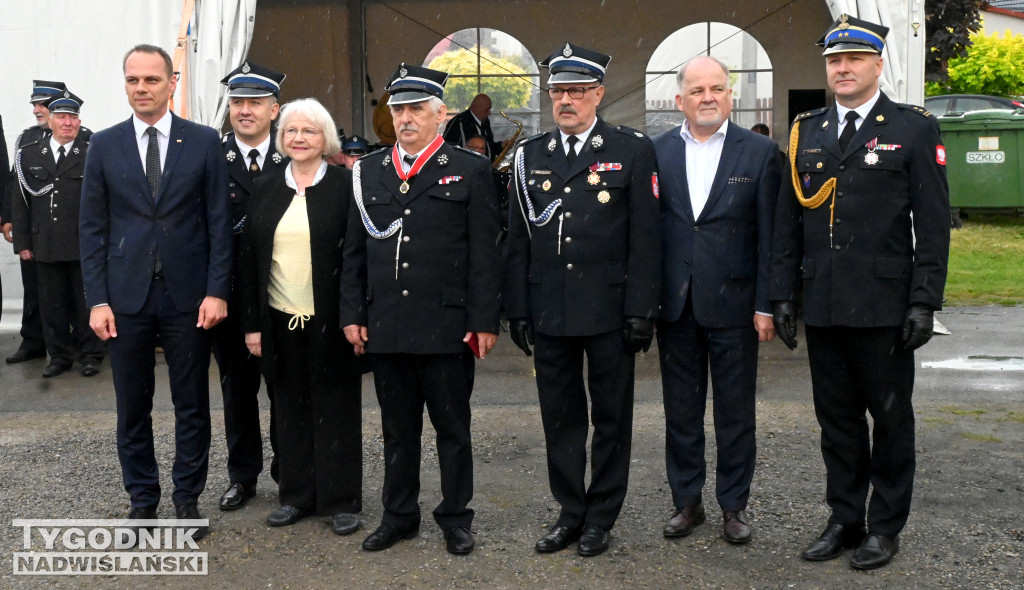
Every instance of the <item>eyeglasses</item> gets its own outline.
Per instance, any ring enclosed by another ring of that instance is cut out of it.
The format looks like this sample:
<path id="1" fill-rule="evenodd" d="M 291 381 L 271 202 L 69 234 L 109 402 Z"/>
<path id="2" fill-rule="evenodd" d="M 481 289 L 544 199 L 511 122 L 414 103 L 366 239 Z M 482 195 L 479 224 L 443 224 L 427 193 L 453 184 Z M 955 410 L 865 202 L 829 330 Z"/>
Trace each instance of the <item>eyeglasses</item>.
<path id="1" fill-rule="evenodd" d="M 312 128 L 305 128 L 301 129 L 293 128 L 288 128 L 284 130 L 284 136 L 287 137 L 292 138 L 301 133 L 302 137 L 306 139 L 312 139 L 322 132 L 321 130 Z"/>
<path id="2" fill-rule="evenodd" d="M 548 96 L 553 100 L 560 100 L 566 92 L 571 99 L 581 99 L 585 95 L 586 91 L 598 88 L 600 86 L 591 86 L 587 87 L 574 87 L 566 89 L 555 87 L 548 87 L 547 92 Z"/>

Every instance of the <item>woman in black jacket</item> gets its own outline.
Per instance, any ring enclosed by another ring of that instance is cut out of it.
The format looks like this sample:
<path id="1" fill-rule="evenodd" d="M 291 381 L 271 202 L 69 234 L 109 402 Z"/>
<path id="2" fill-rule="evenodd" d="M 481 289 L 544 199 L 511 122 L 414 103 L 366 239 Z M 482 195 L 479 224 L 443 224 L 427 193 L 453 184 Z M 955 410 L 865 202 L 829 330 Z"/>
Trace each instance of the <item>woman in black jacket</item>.
<path id="1" fill-rule="evenodd" d="M 339 327 L 339 292 L 346 221 L 352 201 L 350 171 L 326 164 L 325 157 L 339 151 L 334 123 L 326 109 L 314 99 L 300 99 L 283 106 L 275 143 L 292 161 L 278 173 L 259 177 L 252 195 L 239 266 L 242 300 L 241 319 L 248 349 L 261 358 L 265 379 L 275 390 L 276 431 L 280 464 L 279 497 L 282 506 L 267 516 L 269 526 L 289 526 L 307 515 L 331 516 L 333 532 L 342 535 L 353 533 L 360 525 L 362 470 L 361 455 L 361 366 Z"/>

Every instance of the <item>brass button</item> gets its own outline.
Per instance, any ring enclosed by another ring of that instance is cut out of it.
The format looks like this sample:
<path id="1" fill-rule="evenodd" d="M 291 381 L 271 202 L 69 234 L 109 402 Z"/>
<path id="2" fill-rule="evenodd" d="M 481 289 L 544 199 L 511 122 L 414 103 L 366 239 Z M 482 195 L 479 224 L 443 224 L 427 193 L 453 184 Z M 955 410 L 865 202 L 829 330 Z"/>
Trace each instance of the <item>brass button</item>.
<path id="1" fill-rule="evenodd" d="M 567 270 L 573 270 L 573 265 L 574 264 L 570 263 L 566 265 Z"/>

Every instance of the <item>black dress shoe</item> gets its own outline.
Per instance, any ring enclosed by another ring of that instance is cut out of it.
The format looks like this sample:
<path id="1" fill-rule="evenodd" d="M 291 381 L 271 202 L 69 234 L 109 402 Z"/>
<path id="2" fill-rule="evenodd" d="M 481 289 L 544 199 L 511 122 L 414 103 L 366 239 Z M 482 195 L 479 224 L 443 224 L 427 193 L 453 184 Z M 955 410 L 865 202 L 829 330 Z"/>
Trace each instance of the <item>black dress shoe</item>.
<path id="1" fill-rule="evenodd" d="M 584 526 L 577 549 L 578 556 L 589 557 L 599 555 L 603 553 L 608 549 L 610 540 L 610 532 L 597 525 L 589 524 Z"/>
<path id="2" fill-rule="evenodd" d="M 856 550 L 850 562 L 851 567 L 860 570 L 869 570 L 879 568 L 888 564 L 899 550 L 898 536 L 887 536 L 871 533 L 864 539 Z"/>
<path id="3" fill-rule="evenodd" d="M 666 524 L 663 530 L 663 536 L 667 538 L 672 538 L 685 537 L 692 533 L 695 527 L 705 522 L 706 518 L 705 510 L 702 503 L 698 503 L 697 505 L 684 508 L 675 512 Z"/>
<path id="4" fill-rule="evenodd" d="M 333 516 L 331 520 L 332 531 L 339 536 L 349 535 L 359 529 L 360 523 L 359 517 L 355 514 L 349 513 L 338 513 Z"/>
<path id="5" fill-rule="evenodd" d="M 821 535 L 804 550 L 801 555 L 803 559 L 810 561 L 826 561 L 840 556 L 844 549 L 858 546 L 866 533 L 864 527 L 860 527 L 830 523 Z"/>
<path id="6" fill-rule="evenodd" d="M 284 505 L 273 511 L 267 518 L 267 524 L 272 527 L 276 527 L 289 526 L 294 524 L 306 516 L 306 512 L 296 507 Z"/>
<path id="7" fill-rule="evenodd" d="M 220 498 L 219 505 L 220 510 L 225 511 L 230 511 L 239 509 L 246 505 L 256 494 L 256 490 L 255 485 L 246 485 L 235 482 L 224 492 Z"/>
<path id="8" fill-rule="evenodd" d="M 471 533 L 468 529 L 461 527 L 457 527 L 450 530 L 445 533 L 446 543 L 446 548 L 449 553 L 456 555 L 465 555 L 471 553 L 475 545 L 474 539 Z"/>
<path id="9" fill-rule="evenodd" d="M 560 525 L 556 525 L 550 529 L 548 533 L 537 542 L 534 549 L 539 553 L 550 553 L 560 551 L 579 538 L 581 533 L 580 529 L 572 529 Z"/>
<path id="10" fill-rule="evenodd" d="M 391 547 L 400 540 L 412 538 L 418 533 L 418 527 L 411 529 L 400 529 L 390 525 L 382 523 L 375 531 L 365 538 L 362 544 L 363 549 L 369 551 L 379 551 L 387 549 Z"/>
<path id="11" fill-rule="evenodd" d="M 68 366 L 58 363 L 54 362 L 50 362 L 47 366 L 42 373 L 43 378 L 52 378 L 60 375 L 67 371 L 70 368 Z"/>
<path id="12" fill-rule="evenodd" d="M 91 377 L 97 375 L 100 370 L 100 361 L 90 359 L 82 361 L 82 366 L 80 372 L 83 377 Z"/>
<path id="13" fill-rule="evenodd" d="M 132 507 L 129 511 L 127 518 L 129 522 L 124 527 L 133 531 L 135 536 L 134 542 L 131 547 L 139 546 L 139 532 L 142 530 L 152 530 L 154 527 L 148 525 L 142 526 L 135 521 L 144 520 L 155 520 L 158 518 L 156 510 L 156 506 L 151 506 L 147 507 Z"/>
<path id="14" fill-rule="evenodd" d="M 738 511 L 723 511 L 723 531 L 725 540 L 730 543 L 735 544 L 747 544 L 751 539 L 751 529 L 749 525 L 747 516 L 744 510 Z"/>
<path id="15" fill-rule="evenodd" d="M 20 347 L 16 352 L 5 359 L 7 364 L 14 364 L 45 357 L 46 353 L 44 349 L 36 350 L 28 350 Z"/>
<path id="16" fill-rule="evenodd" d="M 176 518 L 179 520 L 204 520 L 204 518 L 200 513 L 195 503 L 175 505 Z M 202 540 L 208 533 L 210 528 L 206 525 L 187 526 L 186 529 L 196 528 L 191 537 L 194 541 Z"/>

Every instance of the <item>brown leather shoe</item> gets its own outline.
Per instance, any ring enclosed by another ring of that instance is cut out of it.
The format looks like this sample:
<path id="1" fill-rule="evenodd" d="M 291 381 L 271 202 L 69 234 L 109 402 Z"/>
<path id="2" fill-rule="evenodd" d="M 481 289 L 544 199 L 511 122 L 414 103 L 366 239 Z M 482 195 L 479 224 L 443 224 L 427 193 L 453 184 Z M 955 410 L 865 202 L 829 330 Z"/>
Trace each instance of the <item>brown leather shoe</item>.
<path id="1" fill-rule="evenodd" d="M 669 538 L 673 538 L 684 537 L 692 533 L 695 527 L 706 521 L 706 514 L 702 503 L 696 504 L 698 505 L 686 507 L 681 510 L 677 510 L 666 524 L 663 530 L 664 537 Z"/>
<path id="2" fill-rule="evenodd" d="M 748 543 L 751 539 L 751 529 L 748 523 L 748 517 L 743 509 L 738 511 L 723 511 L 723 529 L 725 540 L 730 543 L 735 544 L 743 544 Z"/>

